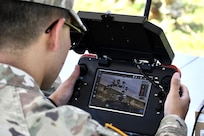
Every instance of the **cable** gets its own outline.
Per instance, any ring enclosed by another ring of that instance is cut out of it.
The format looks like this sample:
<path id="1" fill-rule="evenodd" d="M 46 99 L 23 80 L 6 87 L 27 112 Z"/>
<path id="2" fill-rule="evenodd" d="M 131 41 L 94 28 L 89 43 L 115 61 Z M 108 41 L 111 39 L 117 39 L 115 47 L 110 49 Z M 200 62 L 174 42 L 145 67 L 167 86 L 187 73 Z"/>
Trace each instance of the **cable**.
<path id="1" fill-rule="evenodd" d="M 204 107 L 204 106 L 203 104 L 199 111 L 197 116 L 196 117 L 193 128 L 191 136 L 193 136 L 196 126 L 199 116 L 201 113 Z"/>
<path id="2" fill-rule="evenodd" d="M 108 128 L 109 128 L 120 134 L 122 136 L 128 136 L 128 135 L 124 133 L 124 132 L 119 129 L 115 127 L 111 124 L 107 123 L 105 123 L 105 127 Z"/>
<path id="3" fill-rule="evenodd" d="M 153 80 L 149 78 L 147 74 L 144 72 L 143 71 L 139 64 L 136 64 L 136 66 L 141 74 L 150 82 L 156 87 L 159 87 L 157 88 L 161 89 L 162 93 L 164 91 L 163 87 L 159 84 L 156 84 Z"/>

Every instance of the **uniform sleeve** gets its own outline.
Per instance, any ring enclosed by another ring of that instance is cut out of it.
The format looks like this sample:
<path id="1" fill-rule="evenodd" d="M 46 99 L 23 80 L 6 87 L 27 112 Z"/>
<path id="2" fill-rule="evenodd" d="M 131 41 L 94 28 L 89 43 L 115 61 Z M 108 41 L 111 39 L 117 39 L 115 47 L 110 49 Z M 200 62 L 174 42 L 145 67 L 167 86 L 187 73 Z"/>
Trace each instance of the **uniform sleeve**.
<path id="1" fill-rule="evenodd" d="M 160 124 L 159 129 L 157 131 L 156 136 L 187 136 L 187 127 L 183 119 L 182 120 L 179 116 L 175 115 L 167 115 L 169 116 L 165 116 L 162 120 Z"/>
<path id="2" fill-rule="evenodd" d="M 91 118 L 90 114 L 76 107 L 74 107 L 70 105 L 68 105 L 57 107 L 52 106 L 52 104 L 41 99 L 39 99 L 35 101 L 38 104 L 33 104 L 28 108 L 33 110 L 32 111 L 32 112 L 27 113 L 26 116 L 26 120 L 31 136 L 42 136 L 46 135 L 53 136 L 120 136 L 119 134 L 109 129 L 104 127 L 97 122 Z"/>

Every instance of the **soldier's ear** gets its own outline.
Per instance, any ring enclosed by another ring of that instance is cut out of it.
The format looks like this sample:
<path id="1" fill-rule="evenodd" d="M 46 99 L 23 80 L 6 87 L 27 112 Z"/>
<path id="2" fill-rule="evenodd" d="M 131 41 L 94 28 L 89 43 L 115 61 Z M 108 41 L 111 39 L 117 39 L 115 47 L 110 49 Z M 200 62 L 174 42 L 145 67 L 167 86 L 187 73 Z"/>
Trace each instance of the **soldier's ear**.
<path id="1" fill-rule="evenodd" d="M 60 33 L 63 28 L 63 27 L 65 20 L 66 19 L 62 18 L 58 20 L 54 22 L 53 21 L 53 25 L 51 29 L 47 29 L 46 31 L 48 35 L 49 33 L 49 41 L 48 48 L 53 51 L 57 50 L 59 48 L 60 38 Z"/>

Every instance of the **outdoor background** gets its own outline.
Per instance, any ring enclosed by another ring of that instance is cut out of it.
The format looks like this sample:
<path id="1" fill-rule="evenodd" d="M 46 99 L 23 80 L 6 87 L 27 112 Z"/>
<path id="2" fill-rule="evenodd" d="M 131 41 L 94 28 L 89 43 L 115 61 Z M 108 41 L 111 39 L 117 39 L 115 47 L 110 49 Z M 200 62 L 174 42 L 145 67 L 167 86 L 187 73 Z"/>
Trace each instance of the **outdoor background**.
<path id="1" fill-rule="evenodd" d="M 168 40 L 172 48 L 175 53 L 181 53 L 195 56 L 199 56 L 204 57 L 204 14 L 203 16 L 204 10 L 204 0 L 180 0 L 180 4 L 181 4 L 179 8 L 172 9 L 176 11 L 181 11 L 181 15 L 175 19 L 170 15 L 164 15 L 162 12 L 161 16 L 155 16 L 154 18 L 150 17 L 149 21 L 158 26 L 162 28 L 165 33 Z M 140 16 L 143 15 L 145 6 L 146 0 L 75 0 L 74 10 L 77 11 L 82 10 L 80 11 L 85 11 L 100 12 L 104 13 L 111 10 L 111 13 L 119 14 L 134 15 Z M 152 5 L 154 6 L 157 4 L 153 3 Z M 157 1 L 159 0 L 154 0 Z M 151 17 L 151 12 L 150 15 Z"/>

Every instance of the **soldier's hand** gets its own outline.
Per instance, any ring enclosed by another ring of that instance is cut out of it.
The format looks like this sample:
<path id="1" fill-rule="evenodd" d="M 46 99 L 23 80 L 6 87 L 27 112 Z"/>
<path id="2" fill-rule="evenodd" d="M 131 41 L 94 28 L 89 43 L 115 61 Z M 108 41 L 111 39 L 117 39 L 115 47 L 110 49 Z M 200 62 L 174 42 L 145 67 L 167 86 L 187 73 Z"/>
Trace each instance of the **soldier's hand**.
<path id="1" fill-rule="evenodd" d="M 79 76 L 80 72 L 80 67 L 77 65 L 76 65 L 74 70 L 70 77 L 61 84 L 56 90 L 49 98 L 50 98 L 54 101 L 57 106 L 59 106 L 67 104 L 70 99 L 72 95 L 75 83 Z"/>
<path id="2" fill-rule="evenodd" d="M 179 116 L 183 119 L 185 119 L 186 115 L 188 111 L 190 102 L 190 98 L 188 90 L 186 86 L 181 84 L 180 81 L 180 75 L 177 71 L 172 77 L 171 81 L 171 85 L 170 90 L 165 103 L 164 112 L 165 116 L 171 114 L 175 114 Z M 182 94 L 180 97 L 179 90 L 183 91 L 182 92 Z"/>

